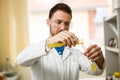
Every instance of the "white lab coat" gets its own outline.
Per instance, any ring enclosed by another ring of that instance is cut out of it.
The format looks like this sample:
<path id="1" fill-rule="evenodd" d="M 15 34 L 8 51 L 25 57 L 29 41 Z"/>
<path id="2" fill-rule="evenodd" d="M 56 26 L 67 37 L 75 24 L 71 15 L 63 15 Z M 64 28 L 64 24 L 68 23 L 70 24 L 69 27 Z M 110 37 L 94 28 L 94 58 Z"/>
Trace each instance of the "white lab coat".
<path id="1" fill-rule="evenodd" d="M 34 44 L 30 46 L 25 49 L 17 56 L 17 60 L 20 65 L 27 67 L 31 67 L 32 79 L 33 80 L 78 80 L 79 78 L 79 70 L 84 71 L 86 73 L 94 75 L 99 75 L 101 74 L 103 70 L 101 70 L 97 67 L 96 63 L 97 70 L 96 72 L 92 71 L 91 67 L 90 62 L 87 57 L 82 54 L 84 53 L 82 53 L 78 50 L 74 48 L 71 48 L 65 47 L 63 54 L 63 56 L 60 56 L 54 48 L 49 51 L 51 52 L 47 53 L 45 51 L 45 41 L 41 41 L 41 42 Z"/>

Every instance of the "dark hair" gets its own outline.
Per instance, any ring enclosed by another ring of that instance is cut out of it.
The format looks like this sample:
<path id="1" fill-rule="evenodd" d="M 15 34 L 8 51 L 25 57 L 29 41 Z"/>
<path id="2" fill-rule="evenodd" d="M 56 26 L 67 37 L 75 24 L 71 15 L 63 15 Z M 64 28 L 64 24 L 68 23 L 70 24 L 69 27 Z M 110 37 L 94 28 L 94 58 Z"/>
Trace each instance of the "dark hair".
<path id="1" fill-rule="evenodd" d="M 57 4 L 51 8 L 50 12 L 49 13 L 49 20 L 52 16 L 57 10 L 61 10 L 69 14 L 70 14 L 70 15 L 72 19 L 72 10 L 71 9 L 67 4 L 63 3 L 59 3 Z"/>

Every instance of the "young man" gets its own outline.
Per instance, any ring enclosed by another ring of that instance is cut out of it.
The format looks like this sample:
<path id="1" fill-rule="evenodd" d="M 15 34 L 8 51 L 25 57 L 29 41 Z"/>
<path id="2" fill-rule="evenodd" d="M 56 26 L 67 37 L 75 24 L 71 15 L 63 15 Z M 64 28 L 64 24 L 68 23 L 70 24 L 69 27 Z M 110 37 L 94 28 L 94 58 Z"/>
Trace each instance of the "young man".
<path id="1" fill-rule="evenodd" d="M 52 8 L 51 9 L 49 15 L 49 19 L 47 20 L 47 24 L 50 28 L 50 34 L 49 38 L 45 40 L 38 43 L 32 45 L 23 50 L 17 57 L 17 60 L 20 65 L 27 67 L 31 67 L 32 73 L 32 80 L 79 80 L 79 70 L 86 72 L 88 74 L 95 75 L 99 75 L 103 72 L 103 68 L 104 58 L 102 53 L 101 48 L 96 45 L 92 45 L 86 49 L 85 53 L 83 55 L 80 50 L 73 48 L 79 40 L 78 40 L 77 36 L 73 33 L 69 32 L 69 27 L 71 22 L 72 16 L 72 12 L 69 6 L 63 3 L 58 3 Z M 62 43 L 66 46 L 51 48 L 47 45 L 54 43 Z M 95 72 L 91 67 L 90 60 L 93 62 L 96 68 Z"/>

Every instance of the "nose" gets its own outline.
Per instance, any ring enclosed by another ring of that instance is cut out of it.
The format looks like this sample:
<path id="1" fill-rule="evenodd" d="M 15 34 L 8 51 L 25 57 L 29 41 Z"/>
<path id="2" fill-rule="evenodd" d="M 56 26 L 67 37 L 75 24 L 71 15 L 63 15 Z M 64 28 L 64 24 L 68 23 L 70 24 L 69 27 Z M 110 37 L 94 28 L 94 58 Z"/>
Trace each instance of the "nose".
<path id="1" fill-rule="evenodd" d="M 60 28 L 61 30 L 65 30 L 66 28 L 65 24 L 63 23 L 61 23 Z"/>

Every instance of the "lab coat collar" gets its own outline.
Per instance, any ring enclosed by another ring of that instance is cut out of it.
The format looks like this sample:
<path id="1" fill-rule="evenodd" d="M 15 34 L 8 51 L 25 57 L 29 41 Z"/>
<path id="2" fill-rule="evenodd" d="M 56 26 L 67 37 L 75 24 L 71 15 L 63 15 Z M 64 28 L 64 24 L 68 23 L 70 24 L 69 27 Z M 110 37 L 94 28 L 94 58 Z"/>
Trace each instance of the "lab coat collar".
<path id="1" fill-rule="evenodd" d="M 65 48 L 63 52 L 62 62 L 63 61 L 66 59 L 67 59 L 67 58 L 70 54 L 70 48 L 66 47 Z"/>
<path id="2" fill-rule="evenodd" d="M 56 48 L 53 49 L 54 53 L 54 55 L 62 61 L 62 62 L 66 60 L 70 54 L 70 48 L 66 47 L 65 46 L 63 53 L 63 55 L 62 56 L 58 54 L 56 50 L 54 49 Z"/>

